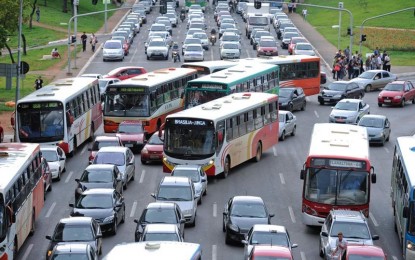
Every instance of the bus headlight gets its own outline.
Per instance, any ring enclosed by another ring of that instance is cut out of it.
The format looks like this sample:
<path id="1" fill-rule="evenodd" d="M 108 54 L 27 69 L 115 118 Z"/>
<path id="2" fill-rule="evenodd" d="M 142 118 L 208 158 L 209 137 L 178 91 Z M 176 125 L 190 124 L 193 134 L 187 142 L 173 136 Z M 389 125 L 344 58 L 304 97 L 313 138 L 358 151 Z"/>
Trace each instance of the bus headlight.
<path id="1" fill-rule="evenodd" d="M 412 242 L 408 240 L 407 242 L 407 246 L 406 246 L 408 250 L 414 251 L 415 249 L 415 244 Z"/>

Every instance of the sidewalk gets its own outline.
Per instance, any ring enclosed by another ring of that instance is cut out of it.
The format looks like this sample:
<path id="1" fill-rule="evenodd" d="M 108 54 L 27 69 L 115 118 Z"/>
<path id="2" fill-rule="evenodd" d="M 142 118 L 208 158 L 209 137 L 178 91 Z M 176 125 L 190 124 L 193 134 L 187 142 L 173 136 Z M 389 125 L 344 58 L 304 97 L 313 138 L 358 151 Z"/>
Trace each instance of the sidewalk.
<path id="1" fill-rule="evenodd" d="M 320 34 L 313 26 L 303 19 L 301 15 L 297 13 L 290 13 L 288 15 L 291 20 L 294 24 L 308 40 L 317 50 L 323 60 L 323 64 L 327 67 L 327 73 L 331 73 L 332 67 L 332 63 L 334 56 L 337 51 L 337 47 L 333 45 Z M 415 75 L 415 66 L 393 66 L 392 62 L 391 72 L 395 74 L 411 75 Z M 331 76 L 328 75 L 328 78 L 331 78 Z"/>

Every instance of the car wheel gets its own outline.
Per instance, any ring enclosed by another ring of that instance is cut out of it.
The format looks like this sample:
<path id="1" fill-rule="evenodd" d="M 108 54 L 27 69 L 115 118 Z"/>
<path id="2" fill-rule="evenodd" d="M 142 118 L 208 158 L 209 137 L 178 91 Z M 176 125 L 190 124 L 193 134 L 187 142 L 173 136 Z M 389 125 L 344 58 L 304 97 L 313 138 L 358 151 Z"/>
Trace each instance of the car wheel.
<path id="1" fill-rule="evenodd" d="M 291 102 L 288 107 L 288 110 L 291 112 L 293 112 L 294 108 L 293 109 L 293 105 Z"/>
<path id="2" fill-rule="evenodd" d="M 324 257 L 324 253 L 322 247 L 321 246 L 321 242 L 320 240 L 320 244 L 319 253 L 320 257 Z"/>
<path id="3" fill-rule="evenodd" d="M 196 212 L 194 218 L 194 219 L 192 223 L 190 223 L 191 228 L 192 227 L 195 227 L 196 225 Z"/>
<path id="4" fill-rule="evenodd" d="M 206 196 L 207 194 L 207 186 L 204 192 L 203 191 L 203 196 Z"/>
<path id="5" fill-rule="evenodd" d="M 114 222 L 112 230 L 112 235 L 116 235 L 117 231 L 117 220 L 115 216 L 114 218 Z"/>
<path id="6" fill-rule="evenodd" d="M 321 105 L 324 105 L 324 101 L 320 100 L 322 101 L 319 101 L 320 106 Z"/>
<path id="7" fill-rule="evenodd" d="M 386 141 L 389 141 L 390 137 L 390 133 L 389 131 L 388 138 L 387 136 Z"/>
<path id="8" fill-rule="evenodd" d="M 225 232 L 226 232 L 225 220 L 223 218 L 222 225 L 223 223 L 222 227 L 222 231 Z"/>
<path id="9" fill-rule="evenodd" d="M 361 95 L 360 93 L 358 96 L 358 99 L 362 99 L 363 97 L 362 93 Z"/>
<path id="10" fill-rule="evenodd" d="M 285 131 L 284 129 L 280 138 L 279 137 L 280 141 L 284 141 L 285 139 Z"/>
<path id="11" fill-rule="evenodd" d="M 230 237 L 226 231 L 225 239 L 225 243 L 228 245 L 232 244 L 232 241 Z"/>
<path id="12" fill-rule="evenodd" d="M 121 220 L 120 224 L 121 223 L 125 223 L 125 207 L 124 205 L 122 217 Z"/>
<path id="13" fill-rule="evenodd" d="M 384 137 L 382 140 L 381 146 L 384 146 L 386 141 Z"/>
<path id="14" fill-rule="evenodd" d="M 405 99 L 402 99 L 402 100 L 400 104 L 401 107 L 404 107 L 405 105 Z"/>
<path id="15" fill-rule="evenodd" d="M 147 55 L 147 60 L 151 60 L 150 59 Z"/>
<path id="16" fill-rule="evenodd" d="M 52 183 L 50 183 L 48 188 L 47 191 L 50 192 L 52 191 Z"/>
<path id="17" fill-rule="evenodd" d="M 305 111 L 306 105 L 306 101 L 304 101 L 302 108 L 301 106 L 301 111 Z"/>
<path id="18" fill-rule="evenodd" d="M 372 86 L 371 85 L 367 85 L 365 88 L 365 92 L 370 92 L 372 88 Z"/>
<path id="19" fill-rule="evenodd" d="M 127 180 L 125 184 L 124 182 L 123 189 L 126 190 L 127 190 L 128 186 L 127 188 L 127 182 L 128 182 Z"/>
<path id="20" fill-rule="evenodd" d="M 134 181 L 135 179 L 135 168 L 134 170 L 131 177 L 131 181 Z"/>
<path id="21" fill-rule="evenodd" d="M 296 134 L 296 127 L 295 125 L 292 131 L 291 136 L 295 136 Z"/>
<path id="22" fill-rule="evenodd" d="M 61 175 L 60 171 L 58 171 L 58 175 L 56 179 L 58 181 L 60 181 L 61 177 Z"/>
<path id="23" fill-rule="evenodd" d="M 378 106 L 381 107 L 382 107 L 382 103 L 378 103 Z"/>
<path id="24" fill-rule="evenodd" d="M 259 142 L 258 141 L 256 155 L 254 158 L 254 161 L 257 162 L 259 162 L 261 160 L 262 156 L 262 144 Z"/>
<path id="25" fill-rule="evenodd" d="M 415 96 L 412 100 L 412 104 L 415 104 Z"/>
<path id="26" fill-rule="evenodd" d="M 202 204 L 202 194 L 199 198 L 199 199 L 197 204 L 200 205 Z"/>

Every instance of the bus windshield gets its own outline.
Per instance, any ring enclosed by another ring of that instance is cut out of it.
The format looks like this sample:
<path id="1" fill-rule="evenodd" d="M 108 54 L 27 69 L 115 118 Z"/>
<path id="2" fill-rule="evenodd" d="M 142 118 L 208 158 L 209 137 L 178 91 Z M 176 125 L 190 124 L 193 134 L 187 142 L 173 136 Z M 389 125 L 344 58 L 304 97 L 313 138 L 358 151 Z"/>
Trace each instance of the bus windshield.
<path id="1" fill-rule="evenodd" d="M 343 170 L 316 168 L 310 168 L 309 167 L 305 185 L 305 199 L 315 202 L 332 205 L 360 205 L 368 203 L 369 188 L 368 183 L 368 179 L 369 175 L 368 172 L 349 170 Z"/>
<path id="2" fill-rule="evenodd" d="M 410 211 L 408 218 L 409 225 L 408 226 L 408 233 L 413 236 L 415 235 L 415 202 L 413 201 L 411 201 L 409 207 L 409 213 Z"/>
<path id="3" fill-rule="evenodd" d="M 252 16 L 250 17 L 249 18 L 249 24 L 254 25 L 268 25 L 268 18 L 264 16 Z"/>
<path id="4" fill-rule="evenodd" d="M 167 131 L 165 142 L 165 153 L 176 158 L 197 159 L 207 158 L 211 156 L 215 153 L 215 138 L 214 133 L 215 129 L 213 127 L 205 126 L 174 125 L 172 124 L 164 131 Z"/>
<path id="5" fill-rule="evenodd" d="M 133 116 L 142 117 L 150 115 L 149 102 L 149 96 L 147 95 L 131 93 L 126 94 L 112 93 L 107 92 L 105 97 L 104 110 L 104 116 Z"/>
<path id="6" fill-rule="evenodd" d="M 203 104 L 212 100 L 214 100 L 227 95 L 227 91 L 222 89 L 218 90 L 206 90 L 194 89 L 188 88 L 186 92 L 185 101 L 185 109 L 190 108 L 199 105 Z"/>
<path id="7" fill-rule="evenodd" d="M 21 142 L 43 142 L 48 141 L 52 142 L 62 140 L 64 137 L 64 114 L 62 102 L 48 102 L 46 103 L 41 103 L 19 104 L 18 109 L 19 114 L 18 119 L 19 138 Z"/>

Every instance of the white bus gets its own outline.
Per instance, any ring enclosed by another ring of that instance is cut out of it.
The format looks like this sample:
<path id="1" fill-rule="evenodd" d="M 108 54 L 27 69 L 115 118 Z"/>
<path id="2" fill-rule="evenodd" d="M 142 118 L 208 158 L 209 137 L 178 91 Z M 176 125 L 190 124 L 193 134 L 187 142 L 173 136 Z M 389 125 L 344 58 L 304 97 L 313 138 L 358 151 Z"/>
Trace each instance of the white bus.
<path id="1" fill-rule="evenodd" d="M 104 106 L 104 129 L 106 133 L 112 133 L 117 130 L 119 123 L 125 120 L 138 120 L 142 121 L 145 131 L 149 134 L 153 133 L 158 130 L 167 115 L 173 113 L 177 112 L 183 109 L 183 93 L 187 82 L 197 77 L 196 70 L 184 68 L 167 68 L 153 71 L 113 84 L 107 88 L 105 95 Z"/>
<path id="2" fill-rule="evenodd" d="M 404 259 L 415 259 L 415 252 L 414 248 L 415 242 L 415 136 L 404 136 L 397 138 L 393 159 L 391 179 L 391 193 L 394 222 L 398 237 L 401 243 Z"/>
<path id="3" fill-rule="evenodd" d="M 59 145 L 66 153 L 72 155 L 78 146 L 87 140 L 92 138 L 94 134 L 102 125 L 102 113 L 99 90 L 98 79 L 85 77 L 79 77 L 75 78 L 68 78 L 55 81 L 19 100 L 16 105 L 16 117 L 14 121 L 17 142 L 24 142 Z"/>
<path id="4" fill-rule="evenodd" d="M 119 244 L 113 247 L 109 253 L 102 260 L 117 260 L 121 259 L 126 260 L 134 260 L 138 259 L 153 260 L 172 259 L 177 260 L 202 260 L 202 250 L 200 244 L 184 242 L 162 241 L 158 241 L 154 242 L 145 242 L 127 243 Z"/>
<path id="5" fill-rule="evenodd" d="M 237 60 L 230 61 L 232 60 L 213 60 L 215 61 L 211 61 L 193 62 L 183 63 L 181 67 L 184 68 L 191 68 L 197 70 L 198 75 L 199 77 L 204 76 L 223 70 L 234 66 L 238 64 Z"/>
<path id="6" fill-rule="evenodd" d="M 221 173 L 223 177 L 227 177 L 230 169 L 252 158 L 256 161 L 260 160 L 263 152 L 277 144 L 279 128 L 278 115 L 278 96 L 274 94 L 252 92 L 250 93 L 235 93 L 174 114 L 167 117 L 164 126 L 164 147 L 163 172 L 171 172 L 175 165 L 188 164 L 202 165 L 206 173 L 210 176 L 215 176 Z"/>
<path id="7" fill-rule="evenodd" d="M 35 231 L 35 221 L 39 217 L 44 204 L 44 186 L 41 165 L 41 153 L 39 144 L 25 143 L 2 143 L 0 146 L 0 171 L 1 175 L 0 182 L 0 259 L 16 260 L 16 254 L 28 236 Z"/>

